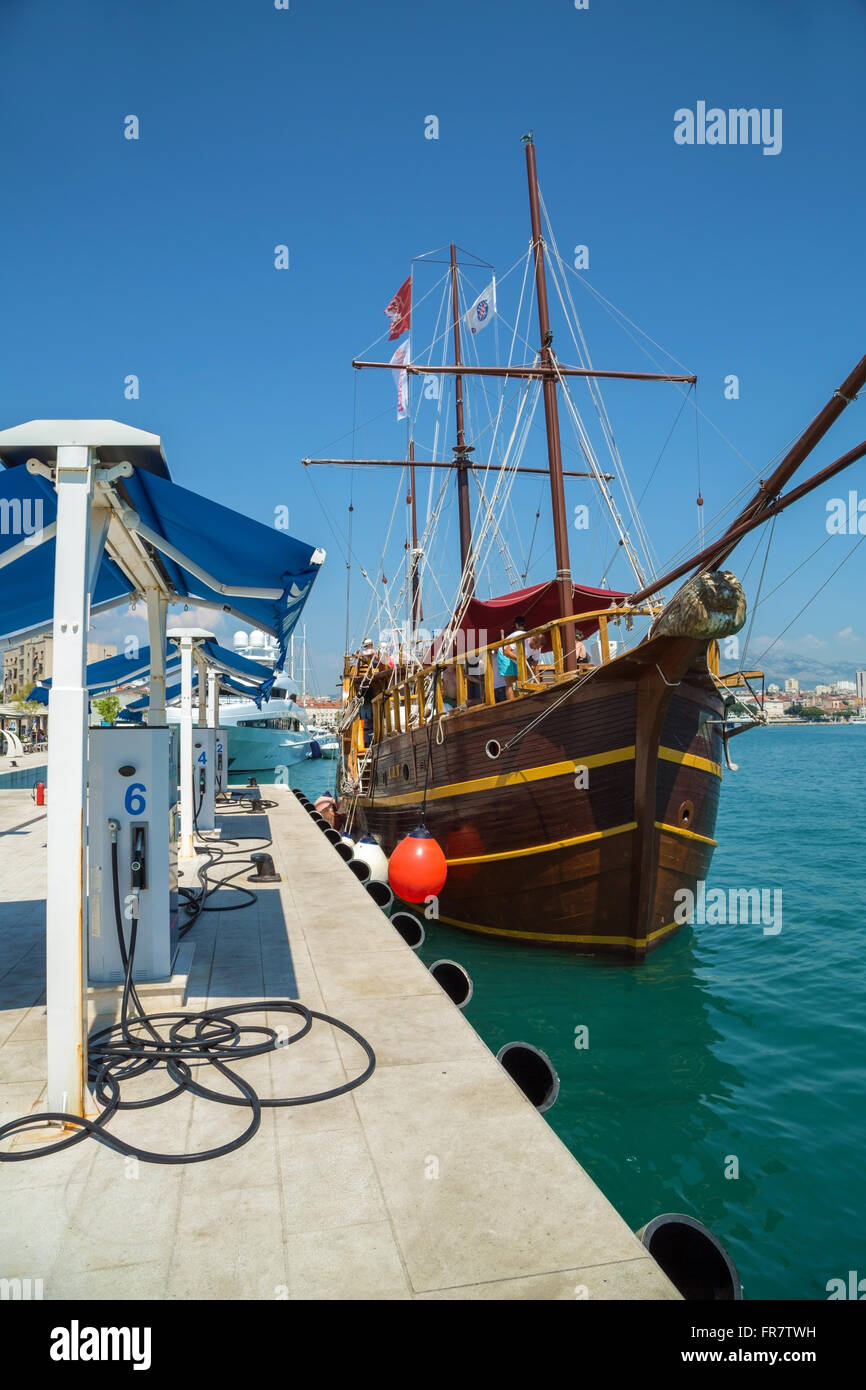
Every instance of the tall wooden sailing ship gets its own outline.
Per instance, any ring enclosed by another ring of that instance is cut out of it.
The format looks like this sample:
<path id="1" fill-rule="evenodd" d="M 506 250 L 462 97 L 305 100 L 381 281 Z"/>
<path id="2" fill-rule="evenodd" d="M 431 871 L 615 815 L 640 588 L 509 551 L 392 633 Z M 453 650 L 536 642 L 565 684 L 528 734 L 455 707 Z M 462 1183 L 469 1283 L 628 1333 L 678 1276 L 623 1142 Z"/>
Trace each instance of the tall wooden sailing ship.
<path id="1" fill-rule="evenodd" d="M 673 570 L 628 592 L 577 585 L 572 579 L 558 404 L 568 376 L 694 382 L 695 377 L 565 367 L 553 351 L 534 143 L 525 137 L 539 349 L 533 362 L 517 366 L 468 366 L 462 358 L 455 247 L 450 254 L 453 363 L 433 368 L 403 363 L 405 372 L 453 376 L 456 410 L 456 473 L 462 572 L 460 596 L 450 627 L 427 651 L 399 650 L 391 663 L 367 649 L 345 657 L 340 803 L 353 834 L 372 833 L 388 854 L 421 821 L 437 839 L 448 861 L 448 877 L 435 909 L 440 921 L 487 936 L 640 959 L 679 929 L 684 888 L 694 895 L 709 873 L 727 741 L 744 727 L 725 724 L 735 691 L 761 673 L 719 674 L 719 641 L 741 629 L 747 609 L 742 587 L 723 564 L 741 538 L 866 453 L 863 444 L 783 497 L 782 488 L 866 380 L 865 357 L 720 537 Z M 485 601 L 477 597 L 468 483 L 473 466 L 464 423 L 463 382 L 474 374 L 541 382 L 557 574 L 552 580 Z M 610 624 L 631 624 L 639 616 L 649 620 L 646 634 L 627 651 L 612 651 Z M 413 625 L 419 618 L 414 462 L 411 444 L 408 458 L 413 520 L 411 594 Z M 500 655 L 507 647 L 516 669 L 501 700 Z M 582 642 L 595 636 L 598 658 L 587 663 Z M 667 603 L 658 596 L 677 580 L 684 581 Z M 535 650 L 549 653 L 546 663 L 532 664 Z M 353 363 L 390 369 L 393 363 Z"/>

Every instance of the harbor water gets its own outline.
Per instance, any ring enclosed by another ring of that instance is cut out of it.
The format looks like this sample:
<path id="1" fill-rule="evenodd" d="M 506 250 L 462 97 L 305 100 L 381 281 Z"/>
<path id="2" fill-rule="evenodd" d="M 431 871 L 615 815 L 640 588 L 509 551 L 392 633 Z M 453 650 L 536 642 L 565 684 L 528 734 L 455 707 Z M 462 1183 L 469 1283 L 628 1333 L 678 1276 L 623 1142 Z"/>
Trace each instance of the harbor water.
<path id="1" fill-rule="evenodd" d="M 726 1245 L 740 1272 L 746 1298 L 827 1299 L 827 1281 L 866 1274 L 862 1186 L 866 1097 L 866 1011 L 863 1006 L 863 934 L 866 929 L 866 726 L 790 726 L 758 730 L 731 741 L 739 770 L 725 775 L 709 889 L 726 890 L 727 912 L 687 927 L 638 967 L 490 940 L 427 922 L 426 962 L 445 956 L 463 963 L 475 984 L 467 1015 L 493 1052 L 509 1041 L 526 1041 L 547 1052 L 562 1081 L 558 1101 L 545 1117 L 635 1230 L 662 1212 L 684 1212 L 706 1223 Z M 291 781 L 312 796 L 333 783 L 336 764 L 316 761 L 291 768 Z M 770 911 L 757 921 L 735 922 L 730 890 L 760 890 Z"/>

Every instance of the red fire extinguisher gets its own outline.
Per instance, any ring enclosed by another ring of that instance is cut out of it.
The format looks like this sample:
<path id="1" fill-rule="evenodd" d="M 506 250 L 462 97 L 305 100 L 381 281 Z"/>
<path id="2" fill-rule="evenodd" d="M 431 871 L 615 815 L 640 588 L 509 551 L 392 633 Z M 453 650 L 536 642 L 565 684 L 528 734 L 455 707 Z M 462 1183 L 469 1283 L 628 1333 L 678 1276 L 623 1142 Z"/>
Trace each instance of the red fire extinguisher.
<path id="1" fill-rule="evenodd" d="M 35 801 L 37 806 L 41 806 L 45 805 L 45 785 L 42 781 L 36 784 L 35 792 L 36 791 Z"/>

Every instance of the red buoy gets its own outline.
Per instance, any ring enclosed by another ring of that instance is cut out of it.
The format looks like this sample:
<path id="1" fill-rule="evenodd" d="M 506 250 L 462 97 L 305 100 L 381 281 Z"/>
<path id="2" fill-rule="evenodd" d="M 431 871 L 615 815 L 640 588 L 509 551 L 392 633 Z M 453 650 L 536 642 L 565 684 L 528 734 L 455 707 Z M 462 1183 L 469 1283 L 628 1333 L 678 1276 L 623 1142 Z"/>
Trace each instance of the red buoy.
<path id="1" fill-rule="evenodd" d="M 35 802 L 37 806 L 41 806 L 45 805 L 45 787 L 44 783 L 40 782 L 36 784 L 35 792 L 36 790 Z"/>
<path id="2" fill-rule="evenodd" d="M 440 846 L 424 826 L 419 826 L 400 841 L 390 856 L 388 864 L 388 876 L 390 885 L 396 896 L 407 902 L 420 903 L 440 892 L 447 878 L 447 862 Z"/>

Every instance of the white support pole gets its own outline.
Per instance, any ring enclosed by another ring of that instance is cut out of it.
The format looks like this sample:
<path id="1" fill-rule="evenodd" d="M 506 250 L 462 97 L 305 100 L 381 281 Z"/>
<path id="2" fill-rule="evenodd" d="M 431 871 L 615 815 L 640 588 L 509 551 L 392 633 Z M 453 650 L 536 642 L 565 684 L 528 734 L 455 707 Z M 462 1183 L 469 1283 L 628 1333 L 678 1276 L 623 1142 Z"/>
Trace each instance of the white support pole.
<path id="1" fill-rule="evenodd" d="M 197 663 L 199 659 L 195 649 L 205 640 L 214 640 L 214 633 L 201 629 L 173 629 L 168 632 L 168 637 L 179 645 L 181 654 L 180 786 L 180 799 L 181 821 L 179 851 L 179 860 L 191 860 L 195 857 L 194 845 L 193 758 L 192 675 L 194 656 Z"/>
<path id="2" fill-rule="evenodd" d="M 148 726 L 162 726 L 166 724 L 165 696 L 165 665 L 167 600 L 158 590 L 154 588 L 146 590 L 146 596 L 149 642 L 151 655 L 149 701 L 147 717 Z"/>
<path id="3" fill-rule="evenodd" d="M 211 667 L 208 671 L 208 679 L 207 698 L 208 702 L 207 721 L 208 727 L 215 728 L 219 725 L 219 683 L 217 674 Z"/>
<path id="4" fill-rule="evenodd" d="M 88 930 L 88 905 L 85 891 L 88 697 L 86 687 L 87 643 L 91 579 L 98 557 L 95 553 L 103 523 L 92 533 L 93 472 L 89 448 L 83 445 L 58 445 L 56 460 L 57 528 L 55 559 L 52 684 L 49 699 L 50 740 L 48 766 L 46 949 L 47 1051 L 47 1110 L 84 1116 L 87 1070 L 85 947 Z"/>
<path id="5" fill-rule="evenodd" d="M 197 721 L 198 727 L 207 727 L 207 664 L 198 649 L 194 652 L 194 659 L 197 667 L 198 681 L 197 689 L 198 693 L 198 714 Z"/>
<path id="6" fill-rule="evenodd" d="M 179 859 L 192 859 L 194 855 L 194 844 L 192 738 L 192 656 L 193 646 L 191 637 L 184 636 L 180 639 L 181 661 L 181 726 L 180 749 L 181 827 L 179 851 Z"/>

